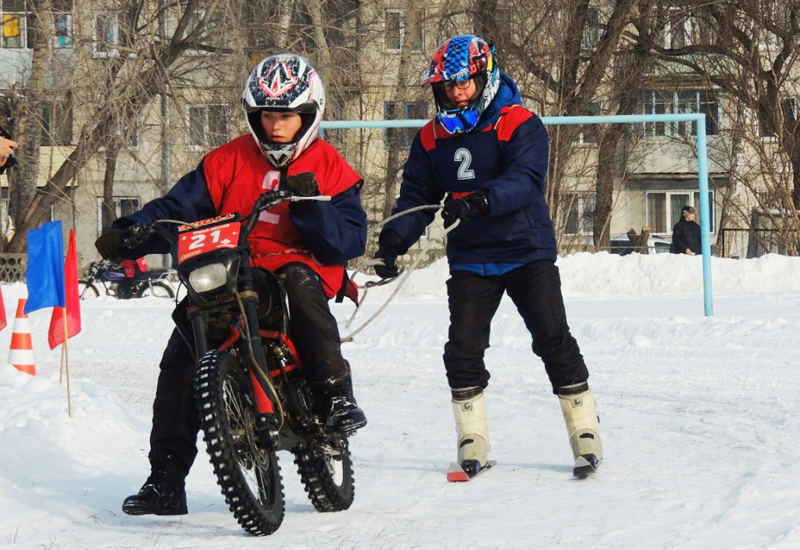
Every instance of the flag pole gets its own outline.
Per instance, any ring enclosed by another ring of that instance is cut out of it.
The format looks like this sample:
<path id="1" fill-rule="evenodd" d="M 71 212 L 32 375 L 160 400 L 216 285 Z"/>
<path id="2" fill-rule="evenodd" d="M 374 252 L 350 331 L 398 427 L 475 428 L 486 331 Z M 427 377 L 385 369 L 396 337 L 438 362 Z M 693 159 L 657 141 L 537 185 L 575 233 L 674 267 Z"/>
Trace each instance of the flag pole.
<path id="1" fill-rule="evenodd" d="M 64 359 L 63 364 L 65 367 L 67 386 L 68 410 L 68 416 L 72 416 L 70 380 L 69 372 L 68 349 L 67 345 L 68 337 L 68 331 L 67 310 L 66 303 L 63 312 L 63 316 L 64 340 L 62 344 L 62 359 Z"/>
<path id="2" fill-rule="evenodd" d="M 61 350 L 60 364 L 59 379 L 59 383 L 63 382 L 64 360 L 64 349 L 63 344 Z"/>

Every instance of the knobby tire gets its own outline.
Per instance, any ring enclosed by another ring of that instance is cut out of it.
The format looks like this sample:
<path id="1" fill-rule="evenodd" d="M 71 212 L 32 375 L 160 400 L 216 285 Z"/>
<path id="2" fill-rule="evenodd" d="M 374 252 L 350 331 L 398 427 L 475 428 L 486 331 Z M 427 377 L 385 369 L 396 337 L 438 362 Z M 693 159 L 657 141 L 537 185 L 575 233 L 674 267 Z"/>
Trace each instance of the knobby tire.
<path id="1" fill-rule="evenodd" d="M 333 512 L 347 510 L 353 502 L 355 493 L 353 468 L 347 440 L 344 436 L 336 436 L 342 439 L 336 447 L 341 449 L 341 455 L 333 456 L 329 452 L 315 451 L 308 447 L 303 447 L 293 450 L 295 460 L 301 479 L 309 498 L 317 511 L 322 512 Z"/>
<path id="2" fill-rule="evenodd" d="M 244 530 L 255 536 L 268 536 L 280 527 L 284 516 L 284 497 L 280 471 L 275 451 L 266 450 L 257 445 L 256 414 L 251 384 L 243 366 L 229 353 L 213 350 L 205 354 L 198 363 L 195 379 L 195 394 L 208 454 L 223 495 L 232 513 Z"/>

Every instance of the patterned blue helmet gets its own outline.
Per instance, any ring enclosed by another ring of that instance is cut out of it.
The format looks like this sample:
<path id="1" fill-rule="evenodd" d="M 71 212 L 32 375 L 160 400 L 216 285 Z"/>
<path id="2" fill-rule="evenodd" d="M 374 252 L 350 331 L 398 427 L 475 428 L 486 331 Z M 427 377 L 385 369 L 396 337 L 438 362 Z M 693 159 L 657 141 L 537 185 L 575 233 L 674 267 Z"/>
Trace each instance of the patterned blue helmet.
<path id="1" fill-rule="evenodd" d="M 421 85 L 431 84 L 437 106 L 437 121 L 450 133 L 469 132 L 474 128 L 482 114 L 497 94 L 500 82 L 494 47 L 483 39 L 474 35 L 459 35 L 445 41 L 439 46 L 422 78 Z M 459 82 L 474 79 L 478 89 L 467 106 L 461 107 L 454 106 L 447 97 L 444 86 L 445 82 Z"/>

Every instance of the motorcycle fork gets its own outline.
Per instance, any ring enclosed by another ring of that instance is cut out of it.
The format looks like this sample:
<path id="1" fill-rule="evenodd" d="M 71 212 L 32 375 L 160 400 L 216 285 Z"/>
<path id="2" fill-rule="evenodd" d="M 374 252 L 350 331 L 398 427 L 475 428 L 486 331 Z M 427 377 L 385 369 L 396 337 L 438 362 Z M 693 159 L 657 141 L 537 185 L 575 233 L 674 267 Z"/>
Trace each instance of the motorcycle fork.
<path id="1" fill-rule="evenodd" d="M 267 369 L 267 361 L 263 344 L 260 336 L 257 311 L 259 298 L 254 290 L 245 290 L 237 294 L 243 316 L 239 330 L 240 334 L 239 347 L 242 355 L 245 359 L 256 398 L 258 411 L 261 414 L 275 414 L 278 420 L 278 424 L 282 426 L 284 422 L 284 411 L 279 397 L 270 379 Z"/>
<path id="2" fill-rule="evenodd" d="M 222 350 L 227 350 L 235 346 L 239 349 L 239 354 L 248 372 L 253 388 L 259 413 L 275 413 L 274 403 L 278 400 L 274 390 L 269 382 L 265 383 L 266 375 L 258 375 L 265 372 L 266 359 L 260 337 L 257 333 L 253 336 L 248 328 L 254 325 L 246 319 L 253 318 L 257 324 L 256 308 L 258 299 L 254 292 L 244 292 L 239 295 L 242 316 L 238 323 L 231 325 L 231 334 L 218 348 Z M 194 337 L 195 347 L 198 359 L 204 356 L 211 348 L 208 336 L 211 312 L 195 307 L 190 307 L 188 312 Z M 248 315 L 249 310 L 252 314 Z"/>

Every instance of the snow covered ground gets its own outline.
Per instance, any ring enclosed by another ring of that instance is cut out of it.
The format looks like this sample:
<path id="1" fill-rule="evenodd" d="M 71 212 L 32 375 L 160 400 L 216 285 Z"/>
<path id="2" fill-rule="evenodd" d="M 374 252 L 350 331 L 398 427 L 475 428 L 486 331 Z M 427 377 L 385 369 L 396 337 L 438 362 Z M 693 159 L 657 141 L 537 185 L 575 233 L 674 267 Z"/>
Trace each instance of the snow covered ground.
<path id="1" fill-rule="evenodd" d="M 667 255 L 617 257 L 603 253 L 570 255 L 559 260 L 570 326 L 589 365 L 607 457 L 596 477 L 578 481 L 571 477 L 571 455 L 561 414 L 538 359 L 530 352 L 530 338 L 512 304 L 504 301 L 493 323 L 492 345 L 486 357 L 493 376 L 486 398 L 495 469 L 468 484 L 447 484 L 444 473 L 455 456 L 455 434 L 441 358 L 448 318 L 444 289 L 446 266 L 442 263 L 414 272 L 393 303 L 343 348 L 353 367 L 357 395 L 370 424 L 350 441 L 356 472 L 356 499 L 350 511 L 318 514 L 306 497 L 289 454 L 280 453 L 286 496 L 286 516 L 281 529 L 264 541 L 243 532 L 228 511 L 203 450 L 187 480 L 189 514 L 181 517 L 128 517 L 119 510 L 123 498 L 136 492 L 148 474 L 147 453 L 151 404 L 161 352 L 171 329 L 170 303 L 153 298 L 125 301 L 108 298 L 83 305 L 83 332 L 69 341 L 72 417 L 68 417 L 66 384 L 59 381 L 60 347 L 50 352 L 46 339 L 50 309 L 29 315 L 37 373 L 34 378 L 5 363 L 0 371 L 0 546 L 18 549 L 272 548 L 423 549 L 461 548 L 484 549 L 800 549 L 800 486 L 796 465 L 800 426 L 800 363 L 800 259 L 772 255 L 754 260 L 712 259 L 714 317 L 704 317 L 701 258 Z M 374 313 L 394 288 L 371 288 L 358 318 L 347 328 L 353 305 L 334 305 L 344 337 Z M 9 351 L 17 300 L 27 294 L 24 284 L 1 286 L 10 325 L 0 333 L 0 354 Z"/>

